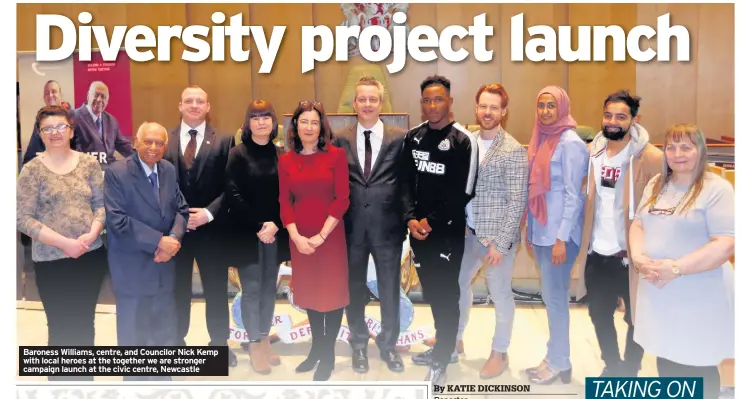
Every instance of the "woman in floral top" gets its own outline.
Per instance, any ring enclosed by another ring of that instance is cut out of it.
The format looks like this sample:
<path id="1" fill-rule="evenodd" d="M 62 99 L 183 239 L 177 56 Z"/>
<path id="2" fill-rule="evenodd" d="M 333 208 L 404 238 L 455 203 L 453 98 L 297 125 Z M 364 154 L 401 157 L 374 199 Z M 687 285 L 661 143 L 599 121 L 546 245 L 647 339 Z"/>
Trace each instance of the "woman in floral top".
<path id="1" fill-rule="evenodd" d="M 46 106 L 39 111 L 36 118 L 36 126 L 47 149 L 25 165 L 20 174 L 17 184 L 17 229 L 32 238 L 32 253 L 38 290 L 47 317 L 48 333 L 48 345 L 53 346 L 94 346 L 94 328 L 95 310 L 102 282 L 108 269 L 106 252 L 100 234 L 105 224 L 105 217 L 102 169 L 93 156 L 71 150 L 69 143 L 74 134 L 71 111 L 59 106 Z"/>

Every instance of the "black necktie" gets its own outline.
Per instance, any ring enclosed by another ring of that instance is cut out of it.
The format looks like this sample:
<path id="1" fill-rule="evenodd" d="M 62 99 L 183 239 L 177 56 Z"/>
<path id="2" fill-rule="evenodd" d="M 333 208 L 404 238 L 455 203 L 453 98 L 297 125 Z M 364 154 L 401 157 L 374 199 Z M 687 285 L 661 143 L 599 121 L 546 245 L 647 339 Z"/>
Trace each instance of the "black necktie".
<path id="1" fill-rule="evenodd" d="M 190 129 L 188 133 L 190 134 L 191 138 L 186 147 L 184 154 L 184 159 L 187 169 L 190 169 L 193 163 L 194 157 L 195 159 L 197 141 L 196 137 L 198 132 L 194 129 Z"/>
<path id="2" fill-rule="evenodd" d="M 365 137 L 365 155 L 364 170 L 364 174 L 365 180 L 369 178 L 371 170 L 372 158 L 372 150 L 370 138 L 371 130 L 367 130 L 363 132 Z"/>

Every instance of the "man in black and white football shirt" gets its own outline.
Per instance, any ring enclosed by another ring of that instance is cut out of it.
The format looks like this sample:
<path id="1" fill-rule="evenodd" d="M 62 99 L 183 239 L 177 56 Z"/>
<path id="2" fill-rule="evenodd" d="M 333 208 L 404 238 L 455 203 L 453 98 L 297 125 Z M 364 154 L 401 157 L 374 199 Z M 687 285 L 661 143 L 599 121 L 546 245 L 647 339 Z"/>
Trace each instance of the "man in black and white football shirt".
<path id="1" fill-rule="evenodd" d="M 477 143 L 472 134 L 451 118 L 449 111 L 454 99 L 450 96 L 450 81 L 444 77 L 433 76 L 425 79 L 421 85 L 421 105 L 423 116 L 427 121 L 415 127 L 407 133 L 404 144 L 404 174 L 406 181 L 403 201 L 406 221 L 411 235 L 410 243 L 414 261 L 426 301 L 431 305 L 436 331 L 436 343 L 434 348 L 413 357 L 414 364 L 430 366 L 426 380 L 442 386 L 446 378 L 446 370 L 455 347 L 459 315 L 458 303 L 460 294 L 458 280 L 465 243 L 466 216 L 465 207 L 473 197 L 478 165 Z"/>

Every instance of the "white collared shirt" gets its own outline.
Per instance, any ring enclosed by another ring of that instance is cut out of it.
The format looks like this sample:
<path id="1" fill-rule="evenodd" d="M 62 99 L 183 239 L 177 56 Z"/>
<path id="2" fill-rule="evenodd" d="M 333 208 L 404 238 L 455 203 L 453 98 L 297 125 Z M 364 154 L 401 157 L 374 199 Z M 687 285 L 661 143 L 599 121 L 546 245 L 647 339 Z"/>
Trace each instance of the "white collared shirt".
<path id="1" fill-rule="evenodd" d="M 371 164 L 372 170 L 378 156 L 383 138 L 383 129 L 384 129 L 382 121 L 379 119 L 374 126 L 369 129 L 364 128 L 359 122 L 357 125 L 357 153 L 361 169 L 364 170 L 365 160 L 365 138 L 364 131 L 371 130 L 370 140 L 372 149 L 372 157 Z"/>
<path id="2" fill-rule="evenodd" d="M 190 136 L 189 130 L 194 129 L 197 131 L 196 140 L 196 150 L 195 155 L 197 156 L 201 146 L 205 137 L 205 121 L 198 126 L 194 128 L 189 127 L 185 122 L 181 121 L 180 132 L 180 144 L 181 154 L 184 154 L 187 146 L 191 139 L 191 134 Z"/>

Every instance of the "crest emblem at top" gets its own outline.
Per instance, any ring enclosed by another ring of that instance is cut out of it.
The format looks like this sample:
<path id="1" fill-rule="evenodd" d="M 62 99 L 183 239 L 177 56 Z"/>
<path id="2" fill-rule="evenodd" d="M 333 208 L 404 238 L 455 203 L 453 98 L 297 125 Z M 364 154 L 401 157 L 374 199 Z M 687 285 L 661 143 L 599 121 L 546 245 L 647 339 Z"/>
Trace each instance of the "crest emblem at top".
<path id="1" fill-rule="evenodd" d="M 442 151 L 446 151 L 450 149 L 450 143 L 448 139 L 445 139 L 441 141 L 438 146 L 438 149 Z"/>

